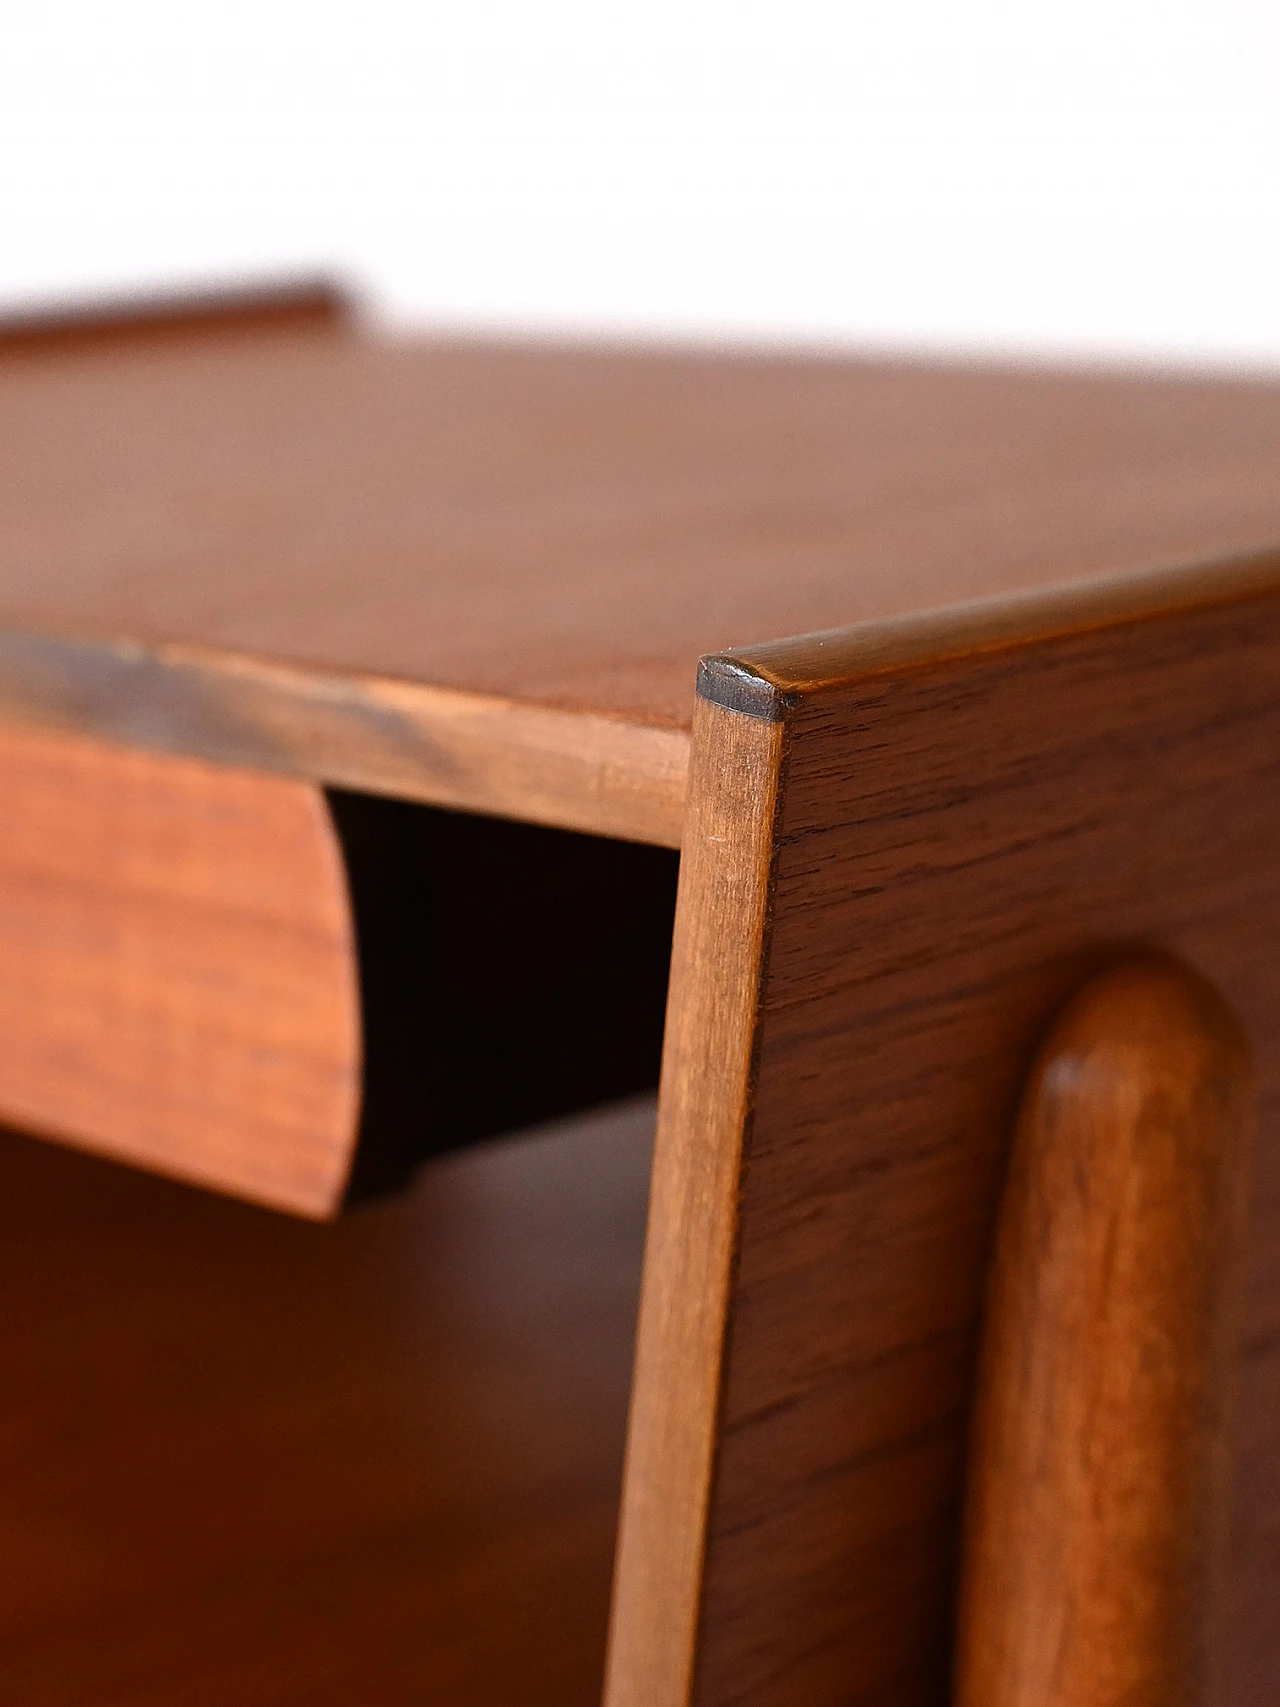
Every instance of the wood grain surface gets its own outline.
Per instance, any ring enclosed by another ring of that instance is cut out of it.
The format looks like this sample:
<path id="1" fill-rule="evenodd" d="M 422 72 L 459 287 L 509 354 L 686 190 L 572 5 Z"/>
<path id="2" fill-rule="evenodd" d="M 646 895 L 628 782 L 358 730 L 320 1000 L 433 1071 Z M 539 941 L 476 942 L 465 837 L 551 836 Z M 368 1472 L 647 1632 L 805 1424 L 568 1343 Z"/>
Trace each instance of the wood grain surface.
<path id="1" fill-rule="evenodd" d="M 617 1608 L 607 1674 L 609 1707 L 635 1707 L 687 1698 L 695 1655 L 697 1597 L 715 1447 L 725 1313 L 735 1245 L 734 1207 L 749 1089 L 758 966 L 763 952 L 781 729 L 779 724 L 735 716 L 701 700 L 695 715 L 696 768 L 693 774 L 677 905 L 650 1221 L 615 1586 Z"/>
<path id="2" fill-rule="evenodd" d="M 651 1100 L 594 1119 L 437 1160 L 410 1190 L 326 1225 L 311 1225 L 21 1138 L 0 1134 L 0 1362 L 5 1370 L 0 1450 L 0 1697 L 27 1707 L 235 1707 L 591 1707 L 598 1702 L 652 1130 Z"/>
<path id="3" fill-rule="evenodd" d="M 0 703 L 6 713 L 293 771 L 328 782 L 658 841 L 675 839 L 696 659 L 708 651 L 1141 567 L 1262 549 L 1280 539 L 1280 385 L 1239 380 L 862 361 L 314 337 L 297 334 L 149 347 L 102 344 L 70 357 L 1 356 Z"/>
<path id="4" fill-rule="evenodd" d="M 1253 1120 L 1252 1064 L 1239 1025 L 1215 992 L 1173 961 L 1149 957 L 1092 978 L 1057 1020 L 1037 1057 L 1020 1112 L 988 1286 L 967 1478 L 955 1699 L 958 1707 L 1196 1707 L 1212 1698 L 1213 1645 L 1227 1520 L 1230 1394 L 1238 1354 Z"/>
<path id="5" fill-rule="evenodd" d="M 70 737 L 0 729 L 0 1112 L 9 1121 L 155 1169 L 310 1215 L 330 1214 L 341 1198 L 352 1159 L 360 1104 L 362 1045 L 353 926 L 342 858 L 323 794 L 312 785 Z"/>
<path id="6" fill-rule="evenodd" d="M 0 716 L 12 725 L 76 733 L 87 729 L 106 738 L 376 794 L 671 847 L 680 842 L 689 748 L 687 732 L 414 683 L 327 673 L 174 643 L 150 647 L 0 629 Z"/>
<path id="7" fill-rule="evenodd" d="M 781 728 L 770 877 L 758 861 L 754 883 L 771 911 L 761 958 L 732 977 L 706 963 L 721 1003 L 755 1002 L 750 1066 L 710 1030 L 683 1082 L 731 1081 L 738 1125 L 715 1141 L 730 1160 L 720 1213 L 731 1218 L 735 1253 L 719 1338 L 721 1378 L 702 1570 L 690 1607 L 626 1630 L 651 1604 L 615 1606 L 620 1651 L 654 1650 L 650 1674 L 666 1681 L 645 1707 L 940 1706 L 947 1698 L 965 1443 L 990 1239 L 1021 1085 L 1049 1019 L 1088 975 L 1143 947 L 1171 951 L 1210 980 L 1241 1017 L 1259 1063 L 1260 1117 L 1224 1623 L 1223 1707 L 1262 1707 L 1280 1695 L 1280 1456 L 1272 1423 L 1280 1396 L 1280 1061 L 1280 789 L 1280 589 L 1259 585 L 1236 596 L 1097 626 L 1043 624 L 948 653 L 910 640 L 866 651 L 864 630 L 825 639 L 820 671 L 800 646 L 789 670 L 777 647 L 709 666 L 705 688 L 722 701 L 718 715 Z M 663 1335 L 642 1340 L 637 1395 L 680 1377 L 679 1349 L 721 1295 L 711 1272 L 703 1290 L 674 1301 Z M 653 1213 L 662 1218 L 718 1173 L 694 1144 L 659 1151 Z M 632 1464 L 646 1463 L 652 1421 L 641 1407 L 633 1416 Z M 686 1617 L 698 1621 L 693 1687 L 685 1690 Z M 678 1126 L 689 1091 L 671 1087 L 661 1120 Z M 677 1507 L 664 1519 L 681 1557 L 686 1517 Z M 761 717 L 731 708 L 746 679 Z M 663 1523 L 654 1523 L 646 1542 L 662 1560 Z M 681 1006 L 711 999 L 682 985 Z M 740 810 L 755 821 L 746 779 Z"/>

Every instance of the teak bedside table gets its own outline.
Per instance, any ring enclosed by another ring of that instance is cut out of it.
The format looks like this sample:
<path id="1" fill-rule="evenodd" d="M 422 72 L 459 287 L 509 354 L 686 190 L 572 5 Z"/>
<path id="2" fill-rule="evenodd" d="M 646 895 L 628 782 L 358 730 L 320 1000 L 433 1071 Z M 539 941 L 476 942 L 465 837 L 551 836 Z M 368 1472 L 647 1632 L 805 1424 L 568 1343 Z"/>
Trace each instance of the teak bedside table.
<path id="1" fill-rule="evenodd" d="M 1235 1071 L 1237 1019 L 1258 1080 L 1244 1320 L 1221 1315 L 1235 1391 L 1227 1580 L 1216 1601 L 1218 1700 L 1263 1705 L 1280 1695 L 1280 1081 L 1280 503 L 1280 385 L 1219 379 L 370 339 L 323 294 L 90 326 L 15 329 L 0 345 L 0 765 L 0 1115 L 14 1126 L 308 1218 L 334 1216 L 352 1189 L 404 1178 L 419 1157 L 644 1090 L 662 1073 L 605 1695 L 608 1707 L 933 1707 L 948 1698 L 967 1443 L 996 1214 L 1023 1088 L 1050 1023 L 1089 981 L 1151 976 L 1189 1060 L 1210 1017 L 1187 1122 Z M 1221 1189 L 1246 1203 L 1248 1092 L 1226 1097 Z M 1245 1284 L 1239 1218 L 1205 1239 L 1206 1300 Z M 1133 1256 L 1136 1276 L 1200 1225 L 1192 1208 Z M 1003 1284 L 1016 1302 L 1025 1247 L 1002 1232 Z M 481 1699 L 428 1676 L 402 1699 Z"/>

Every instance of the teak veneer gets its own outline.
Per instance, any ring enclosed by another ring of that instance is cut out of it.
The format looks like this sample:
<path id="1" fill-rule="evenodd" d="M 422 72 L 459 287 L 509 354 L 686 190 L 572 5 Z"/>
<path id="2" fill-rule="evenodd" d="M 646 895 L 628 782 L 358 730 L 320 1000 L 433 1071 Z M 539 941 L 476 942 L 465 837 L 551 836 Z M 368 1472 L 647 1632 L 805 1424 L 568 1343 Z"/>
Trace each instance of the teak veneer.
<path id="1" fill-rule="evenodd" d="M 598 1703 L 652 1129 L 648 1099 L 613 1112 L 445 1157 L 406 1189 L 320 1226 L 0 1131 L 0 1354 L 5 1372 L 4 1428 L 0 1433 L 0 1679 L 6 1701 L 35 1707 L 342 1707 L 373 1700 L 385 1707 L 594 1707 Z"/>
<path id="2" fill-rule="evenodd" d="M 1042 1046 L 1023 1097 L 989 1278 L 969 1458 L 956 1671 L 956 1707 L 1174 1707 L 1209 1700 L 1230 1468 L 1228 1425 L 1242 1290 L 1253 1102 L 1249 1050 L 1233 1013 L 1205 982 L 1168 959 L 1144 957 L 1099 974 L 1071 1001 Z"/>
<path id="3" fill-rule="evenodd" d="M 1173 576 L 1163 614 L 1130 585 L 1085 621 L 1086 602 L 1034 597 L 1018 608 L 859 630 L 707 660 L 691 794 L 655 1176 L 615 1606 L 610 1707 L 663 1703 L 938 1703 L 946 1698 L 966 1432 L 990 1236 L 1020 1088 L 1041 1031 L 1076 984 L 1136 946 L 1167 948 L 1204 971 L 1241 1015 L 1258 1056 L 1261 1114 L 1251 1241 L 1255 1257 L 1244 1333 L 1224 1701 L 1268 1700 L 1279 1676 L 1272 1539 L 1280 1519 L 1271 1401 L 1280 1370 L 1274 1326 L 1278 1150 L 1268 1139 L 1277 1093 L 1280 794 L 1280 565 L 1273 561 L 1193 584 Z M 737 949 L 685 981 L 684 933 L 714 930 Z M 679 1216 L 686 1271 L 675 1281 L 666 1242 Z M 722 1018 L 709 1028 L 699 1002 L 706 981 Z"/>
<path id="4" fill-rule="evenodd" d="M 10 1111 L 41 1129 L 284 1204 L 224 1159 L 237 1142 L 259 1177 L 286 1178 L 285 1145 L 232 1120 L 204 1130 L 214 1080 L 260 1118 L 253 1012 L 282 1015 L 301 951 L 329 956 L 308 997 L 330 1018 L 268 1065 L 302 1097 L 307 1047 L 333 1077 L 322 1126 L 292 1113 L 289 1140 L 326 1158 L 292 1206 L 314 1213 L 438 1150 L 653 1082 L 668 945 L 673 954 L 605 1698 L 608 1707 L 941 1707 L 950 1689 L 960 1537 L 983 1300 L 1019 1098 L 1047 1027 L 1078 988 L 1134 956 L 1174 955 L 1237 1013 L 1257 1065 L 1259 1104 L 1241 1329 L 1227 1565 L 1212 1613 L 1222 1632 L 1221 1701 L 1263 1707 L 1279 1694 L 1280 1151 L 1276 1136 L 1280 1018 L 1280 385 L 1246 380 L 372 339 L 329 311 L 275 306 L 165 334 L 0 340 L 0 707 L 14 792 L 65 773 L 66 804 L 0 845 L 0 919 L 45 955 L 19 1066 L 0 1061 L 0 1091 L 34 1073 L 40 1093 Z M 212 889 L 267 872 L 243 952 L 169 857 L 173 846 Z M 298 826 L 305 854 L 265 841 L 237 864 L 221 854 L 235 792 Z M 153 944 L 128 1001 L 109 994 L 128 956 L 88 928 L 60 961 L 63 925 L 94 894 L 121 944 Z M 120 1062 L 131 1102 L 76 1114 L 93 1050 Z M 161 1143 L 141 1139 L 160 1094 L 190 1107 Z M 172 888 L 179 938 L 194 941 L 187 984 L 167 972 Z M 163 820 L 106 779 L 147 776 L 146 801 L 187 802 Z M 25 970 L 9 963 L 0 1008 L 18 1013 Z M 81 1028 L 67 1051 L 49 1042 L 65 1016 Z M 93 972 L 67 1004 L 66 966 Z M 152 1025 L 171 1040 L 155 1075 Z"/>
<path id="5" fill-rule="evenodd" d="M 0 710 L 3 714 L 401 797 L 678 846 L 697 658 L 726 648 L 1147 568 L 1247 554 L 1280 540 L 1280 386 L 1240 381 L 859 361 L 384 340 L 357 336 L 310 290 L 293 320 L 277 300 L 275 330 L 255 295 L 212 337 L 207 303 L 199 337 L 175 339 L 176 304 L 150 344 L 131 319 L 122 338 L 44 337 L 33 349 L 29 321 L 0 342 Z"/>
<path id="6" fill-rule="evenodd" d="M 344 1194 L 360 1119 L 362 1039 L 354 928 L 341 849 L 323 794 L 311 784 L 69 736 L 0 727 L 0 1119 L 255 1200 L 317 1216 L 333 1214 Z"/>

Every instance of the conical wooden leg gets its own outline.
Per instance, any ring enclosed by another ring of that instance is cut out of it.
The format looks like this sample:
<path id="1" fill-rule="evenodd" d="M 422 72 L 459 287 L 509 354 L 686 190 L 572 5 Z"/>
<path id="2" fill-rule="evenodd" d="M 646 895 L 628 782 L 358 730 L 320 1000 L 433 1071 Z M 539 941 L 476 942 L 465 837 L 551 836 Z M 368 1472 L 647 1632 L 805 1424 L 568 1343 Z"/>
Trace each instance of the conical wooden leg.
<path id="1" fill-rule="evenodd" d="M 1204 1702 L 1214 1581 L 1224 1519 L 1224 1434 L 1242 1269 L 1247 1171 L 1253 1096 L 1248 1050 L 1232 1013 L 1204 982 L 1177 963 L 1152 957 L 1096 977 L 1068 1006 L 1041 1050 L 1025 1094 L 997 1236 L 971 1445 L 957 1659 L 957 1707 L 1178 1707 Z"/>

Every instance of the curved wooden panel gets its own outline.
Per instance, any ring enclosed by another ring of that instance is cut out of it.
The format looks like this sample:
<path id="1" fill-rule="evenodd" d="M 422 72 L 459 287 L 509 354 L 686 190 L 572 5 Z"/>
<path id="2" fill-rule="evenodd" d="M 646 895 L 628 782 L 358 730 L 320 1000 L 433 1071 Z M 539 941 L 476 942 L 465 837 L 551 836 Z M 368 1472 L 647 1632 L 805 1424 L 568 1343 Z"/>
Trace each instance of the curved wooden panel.
<path id="1" fill-rule="evenodd" d="M 956 1700 L 959 1707 L 1189 1707 L 1209 1696 L 1209 1636 L 1226 1525 L 1225 1416 L 1238 1336 L 1253 1090 L 1248 1048 L 1235 1018 L 1211 988 L 1174 962 L 1153 959 L 1121 966 L 1092 980 L 1069 1005 L 1041 1049 L 1024 1100 L 1003 1204 L 992 1271 L 970 1457 Z"/>
<path id="2" fill-rule="evenodd" d="M 342 859 L 323 794 L 310 784 L 69 737 L 0 729 L 0 1118 L 123 1160 L 287 1209 L 320 1217 L 337 1208 L 350 1166 L 360 1102 L 361 1034 L 353 928 Z"/>

